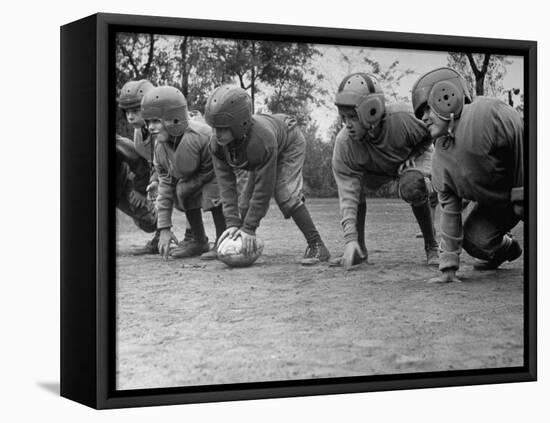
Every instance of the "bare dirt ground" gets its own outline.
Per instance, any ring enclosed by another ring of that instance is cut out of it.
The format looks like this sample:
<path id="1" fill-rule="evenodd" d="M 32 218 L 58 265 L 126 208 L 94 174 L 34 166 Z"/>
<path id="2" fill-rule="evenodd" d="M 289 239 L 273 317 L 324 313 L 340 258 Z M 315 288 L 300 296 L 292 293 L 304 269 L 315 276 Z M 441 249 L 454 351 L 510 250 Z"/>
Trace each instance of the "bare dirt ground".
<path id="1" fill-rule="evenodd" d="M 463 252 L 460 274 L 463 283 L 428 285 L 427 280 L 438 272 L 424 265 L 423 240 L 415 238 L 418 228 L 409 206 L 400 200 L 372 199 L 368 201 L 367 242 L 370 263 L 348 272 L 325 265 L 302 267 L 297 263 L 305 249 L 305 241 L 291 220 L 284 220 L 274 203 L 257 233 L 265 242 L 264 253 L 253 267 L 233 270 L 218 261 L 206 262 L 195 259 L 161 261 L 158 256 L 133 257 L 128 253 L 132 246 L 144 244 L 150 237 L 137 229 L 129 218 L 118 212 L 117 303 L 117 389 L 133 389 L 400 373 L 523 366 L 523 257 L 494 271 L 476 272 L 472 270 L 473 259 Z M 309 199 L 307 205 L 332 255 L 340 255 L 343 247 L 337 199 Z M 175 234 L 182 238 L 186 219 L 175 211 Z M 207 233 L 214 237 L 214 230 L 210 215 L 205 214 Z M 514 237 L 523 243 L 523 223 L 513 230 Z"/>

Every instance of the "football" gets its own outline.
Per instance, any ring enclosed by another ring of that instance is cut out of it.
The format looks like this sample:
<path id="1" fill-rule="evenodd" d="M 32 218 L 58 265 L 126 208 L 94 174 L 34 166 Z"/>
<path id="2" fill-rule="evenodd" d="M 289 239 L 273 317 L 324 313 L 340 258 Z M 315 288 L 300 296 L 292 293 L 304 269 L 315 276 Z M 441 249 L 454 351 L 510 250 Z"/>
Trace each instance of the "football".
<path id="1" fill-rule="evenodd" d="M 263 241 L 258 237 L 256 237 L 257 249 L 254 254 L 248 256 L 242 253 L 242 239 L 240 236 L 235 239 L 227 238 L 218 246 L 217 253 L 218 259 L 230 267 L 246 267 L 251 265 L 259 258 L 263 251 L 264 245 Z"/>

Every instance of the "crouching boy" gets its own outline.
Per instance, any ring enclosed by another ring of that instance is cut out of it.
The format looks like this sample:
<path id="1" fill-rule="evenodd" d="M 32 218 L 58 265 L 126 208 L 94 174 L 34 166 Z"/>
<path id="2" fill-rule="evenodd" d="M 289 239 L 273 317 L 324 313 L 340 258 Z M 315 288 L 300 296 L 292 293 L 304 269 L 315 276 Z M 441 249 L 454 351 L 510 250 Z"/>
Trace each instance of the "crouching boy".
<path id="1" fill-rule="evenodd" d="M 412 91 L 413 107 L 418 118 L 422 118 L 435 142 L 435 151 L 433 159 L 433 182 L 438 194 L 441 207 L 441 254 L 439 268 L 442 274 L 431 282 L 448 282 L 457 281 L 456 272 L 459 268 L 459 256 L 463 247 L 471 256 L 480 259 L 473 267 L 478 270 L 496 269 L 502 262 L 516 260 L 523 253 L 519 243 L 507 234 L 523 217 L 523 123 L 519 114 L 512 108 L 498 99 L 478 97 L 472 102 L 464 80 L 457 72 L 449 68 L 440 68 L 423 75 L 415 84 Z M 472 210 L 462 223 L 463 199 L 474 202 Z"/>
<path id="2" fill-rule="evenodd" d="M 252 106 L 251 99 L 247 92 L 239 87 L 226 85 L 218 88 L 209 97 L 205 112 L 205 119 L 214 130 L 210 145 L 223 204 L 223 209 L 228 228 L 222 236 L 242 237 L 244 252 L 249 254 L 256 250 L 256 231 L 268 209 L 271 197 L 274 196 L 276 202 L 285 218 L 292 218 L 304 236 L 307 243 L 307 247 L 301 263 L 306 265 L 328 260 L 330 255 L 305 205 L 302 190 L 303 181 L 302 172 L 305 156 L 305 139 L 294 118 L 281 114 L 272 115 L 262 114 L 252 115 Z M 242 200 L 238 202 L 236 172 L 240 170 L 249 170 L 247 183 L 243 190 Z"/>
<path id="3" fill-rule="evenodd" d="M 174 258 L 191 257 L 207 254 L 202 258 L 215 258 L 215 250 L 210 251 L 209 244 L 203 224 L 201 208 L 211 211 L 216 229 L 216 237 L 219 238 L 226 228 L 209 150 L 211 130 L 209 126 L 196 121 L 189 121 L 186 99 L 176 87 L 165 86 L 155 88 L 147 93 L 142 100 L 142 114 L 148 125 L 148 129 L 155 144 L 155 166 L 159 179 L 157 202 L 159 241 L 159 252 L 165 260 L 170 254 L 170 243 L 178 241 L 171 229 L 173 207 L 184 211 L 193 236 L 186 239 L 171 253 Z"/>

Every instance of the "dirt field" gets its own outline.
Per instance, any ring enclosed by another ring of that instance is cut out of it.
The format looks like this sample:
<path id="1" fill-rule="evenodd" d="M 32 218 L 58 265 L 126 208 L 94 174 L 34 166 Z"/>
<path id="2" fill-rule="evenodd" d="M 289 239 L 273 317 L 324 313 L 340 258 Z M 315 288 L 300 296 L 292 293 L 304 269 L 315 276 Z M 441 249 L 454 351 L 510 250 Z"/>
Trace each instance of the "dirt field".
<path id="1" fill-rule="evenodd" d="M 418 228 L 409 207 L 402 200 L 369 200 L 367 219 L 367 243 L 370 263 L 350 272 L 326 266 L 302 267 L 298 264 L 306 245 L 299 231 L 291 221 L 284 220 L 273 203 L 258 232 L 265 242 L 264 254 L 252 268 L 230 269 L 220 262 L 205 262 L 195 259 L 161 261 L 158 256 L 133 257 L 127 253 L 132 246 L 145 243 L 150 236 L 139 231 L 125 215 L 118 214 L 117 357 L 117 389 L 133 389 L 399 373 L 523 366 L 523 257 L 513 263 L 506 263 L 498 271 L 476 272 L 472 270 L 473 258 L 462 254 L 461 284 L 427 284 L 437 271 L 424 265 L 423 240 L 415 238 Z M 307 200 L 311 213 L 332 255 L 339 255 L 343 247 L 337 199 Z M 175 211 L 175 234 L 182 238 L 186 219 Z M 207 234 L 215 234 L 210 215 L 205 215 Z M 521 223 L 512 232 L 522 244 L 523 227 Z"/>

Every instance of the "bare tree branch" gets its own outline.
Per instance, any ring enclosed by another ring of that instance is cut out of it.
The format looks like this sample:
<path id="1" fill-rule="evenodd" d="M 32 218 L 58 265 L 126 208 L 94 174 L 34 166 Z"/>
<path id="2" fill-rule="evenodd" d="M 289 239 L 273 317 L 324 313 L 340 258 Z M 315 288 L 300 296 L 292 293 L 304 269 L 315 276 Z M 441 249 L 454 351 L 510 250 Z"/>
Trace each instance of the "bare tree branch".
<path id="1" fill-rule="evenodd" d="M 466 53 L 466 55 L 468 59 L 473 72 L 476 77 L 477 78 L 480 73 L 480 70 L 478 69 L 472 54 L 470 53 Z"/>
<path id="2" fill-rule="evenodd" d="M 150 76 L 150 69 L 153 62 L 154 56 L 154 46 L 155 42 L 154 35 L 150 33 L 150 44 L 148 54 L 148 60 L 144 68 L 143 76 L 147 78 L 151 77 Z"/>
<path id="3" fill-rule="evenodd" d="M 136 77 L 136 79 L 139 79 L 140 75 L 139 69 L 138 68 L 132 56 L 131 52 L 128 51 L 124 45 L 122 41 L 121 43 L 120 41 L 119 46 L 123 54 L 128 58 L 129 62 L 135 73 Z"/>

